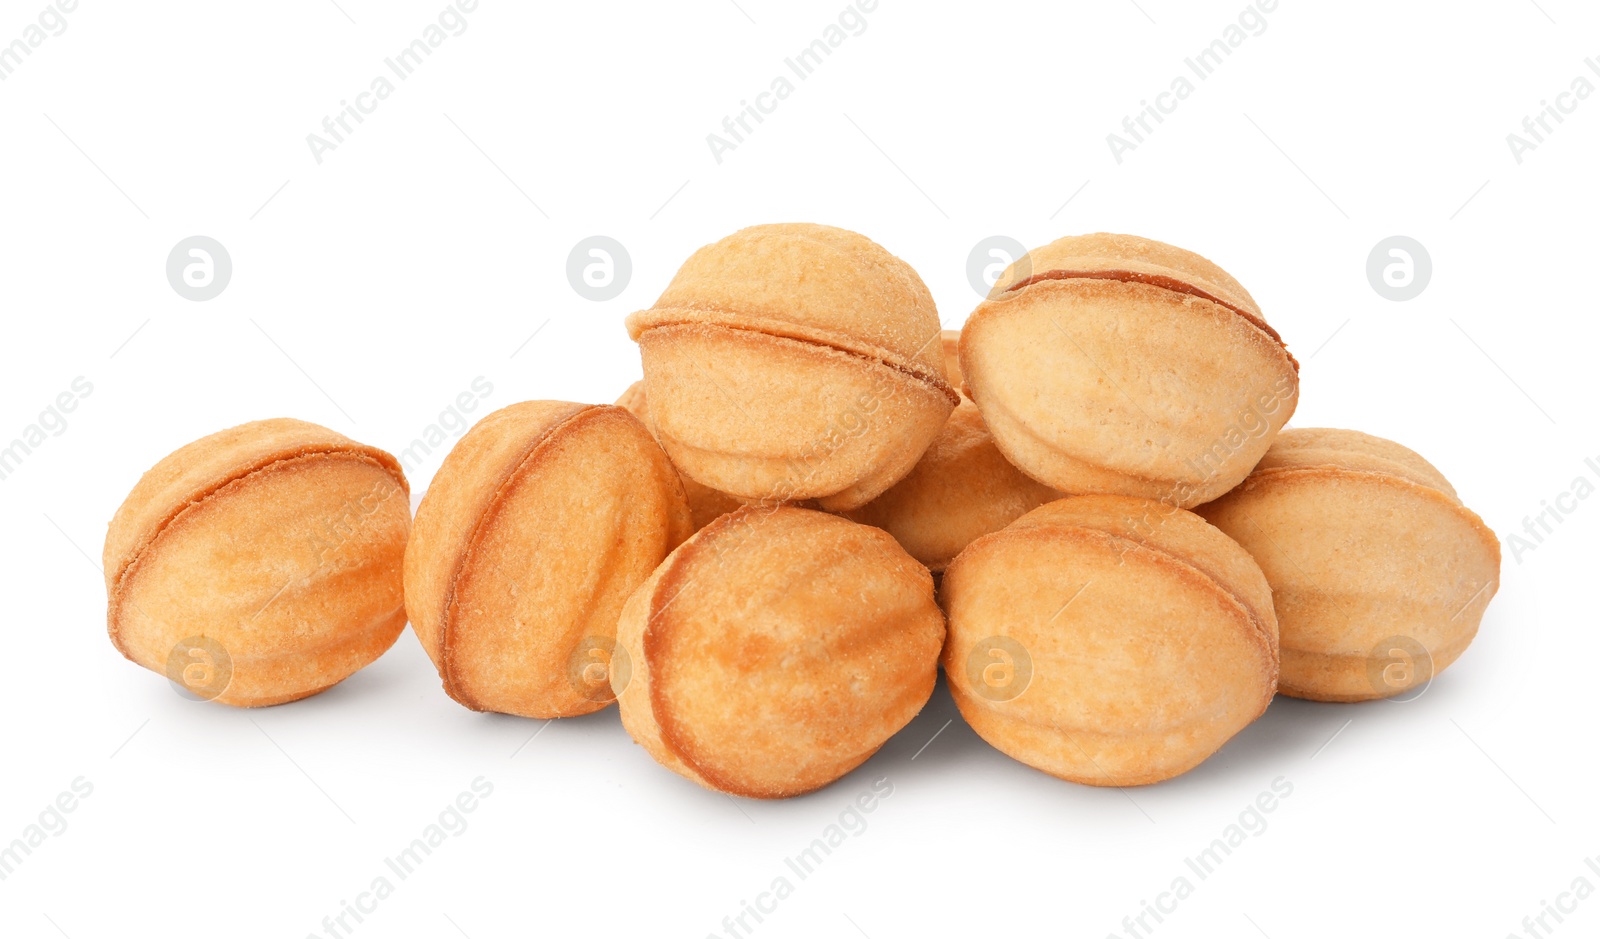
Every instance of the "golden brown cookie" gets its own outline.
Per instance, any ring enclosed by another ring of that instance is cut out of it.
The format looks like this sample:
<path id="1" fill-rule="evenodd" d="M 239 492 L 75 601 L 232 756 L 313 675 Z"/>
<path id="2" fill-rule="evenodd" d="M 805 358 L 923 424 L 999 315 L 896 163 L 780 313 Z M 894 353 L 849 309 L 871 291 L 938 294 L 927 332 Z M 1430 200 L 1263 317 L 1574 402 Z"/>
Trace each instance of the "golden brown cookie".
<path id="1" fill-rule="evenodd" d="M 869 504 L 842 514 L 853 520 L 886 529 L 914 557 L 934 571 L 942 571 L 957 554 L 976 537 L 1000 530 L 1027 512 L 1062 495 L 1025 475 L 1006 460 L 994 443 L 975 405 L 964 398 L 911 473 Z"/>
<path id="2" fill-rule="evenodd" d="M 104 550 L 108 630 L 113 644 L 130 660 L 167 676 L 189 694 L 237 706 L 265 706 L 301 699 L 330 687 L 371 662 L 391 646 L 405 625 L 401 564 L 410 525 L 409 489 L 400 465 L 391 455 L 314 424 L 286 418 L 251 422 L 195 440 L 162 459 L 139 480 L 110 523 Z"/>
<path id="3" fill-rule="evenodd" d="M 1060 491 L 1130 494 L 1188 508 L 1219 496 L 1243 479 L 1296 409 L 1299 368 L 1246 290 L 1223 270 L 1197 254 L 1158 242 L 1127 235 L 1096 234 L 1065 238 L 1034 250 L 1007 269 L 964 326 L 959 348 L 966 393 L 976 402 L 1001 451 L 1028 475 Z"/>
<path id="4" fill-rule="evenodd" d="M 653 422 L 659 440 L 681 472 L 709 487 L 747 501 L 787 501 L 814 498 L 831 511 L 864 505 L 907 473 L 938 432 L 959 398 L 945 378 L 936 308 L 924 283 L 907 264 L 859 234 L 821 225 L 785 224 L 750 227 L 694 252 L 653 307 L 629 316 L 628 334 L 639 343 Z"/>
<path id="5" fill-rule="evenodd" d="M 1243 485 L 1197 511 L 1252 552 L 1271 585 L 1283 639 L 1281 690 L 1286 695 L 1325 701 L 1358 701 L 1394 696 L 1421 688 L 1466 650 L 1499 583 L 1500 549 L 1496 536 L 1457 496 L 1449 482 L 1428 461 L 1399 444 L 1355 431 L 1306 428 L 1283 431 Z"/>
<path id="6" fill-rule="evenodd" d="M 414 534 L 405 555 L 405 592 L 412 626 L 439 672 L 448 695 L 471 708 L 545 719 L 596 711 L 613 701 L 608 678 L 618 613 L 630 593 L 690 531 L 689 512 L 677 474 L 646 428 L 622 407 L 531 400 L 490 413 L 461 438 L 444 461 L 418 508 Z"/>
<path id="7" fill-rule="evenodd" d="M 882 531 L 824 513 L 785 506 L 751 505 L 716 519 L 677 549 L 629 599 L 617 628 L 631 671 L 613 670 L 624 726 L 659 763 L 708 788 L 751 798 L 784 798 L 823 787 L 861 764 L 918 713 L 933 691 L 944 628 L 928 572 Z"/>
<path id="8" fill-rule="evenodd" d="M 1003 456 L 995 445 L 975 406 L 965 396 L 910 474 L 867 505 L 840 514 L 889 531 L 909 553 L 938 574 L 974 538 L 1001 529 L 1025 513 L 1062 495 L 1024 475 Z M 961 387 L 958 355 L 959 331 L 944 330 L 941 337 L 947 372 L 957 390 Z"/>
<path id="9" fill-rule="evenodd" d="M 735 509 L 743 504 L 739 499 L 701 484 L 691 477 L 679 473 L 684 488 L 691 514 L 693 530 L 698 530 L 719 516 Z M 632 384 L 615 403 L 625 408 L 654 432 L 650 419 L 647 398 L 643 381 L 639 381 Z"/>
<path id="10" fill-rule="evenodd" d="M 1277 673 L 1277 628 L 1269 586 L 1246 551 L 1193 513 L 1163 503 L 1120 496 L 1093 495 L 1065 498 L 1034 510 L 999 532 L 976 539 L 944 573 L 940 597 L 949 616 L 949 638 L 942 658 L 953 696 L 967 722 L 988 742 L 1014 758 L 1063 779 L 1100 786 L 1130 786 L 1162 781 L 1192 769 L 1263 712 L 1273 696 Z"/>

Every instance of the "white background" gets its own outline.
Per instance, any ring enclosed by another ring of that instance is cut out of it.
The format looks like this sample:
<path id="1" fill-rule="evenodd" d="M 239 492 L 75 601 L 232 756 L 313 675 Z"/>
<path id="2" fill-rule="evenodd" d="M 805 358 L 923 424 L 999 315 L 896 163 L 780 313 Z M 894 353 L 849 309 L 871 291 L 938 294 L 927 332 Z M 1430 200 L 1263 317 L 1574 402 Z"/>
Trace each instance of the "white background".
<path id="1" fill-rule="evenodd" d="M 994 752 L 963 724 L 941 685 L 925 712 L 861 769 L 818 794 L 773 804 L 709 794 L 654 764 L 609 711 L 552 724 L 471 713 L 447 698 L 409 629 L 380 661 L 323 696 L 258 712 L 190 702 L 116 653 L 106 638 L 99 558 L 107 522 L 140 473 L 182 442 L 249 419 L 295 415 L 398 453 L 479 375 L 494 385 L 486 407 L 538 397 L 610 402 L 640 371 L 621 319 L 651 302 L 692 249 L 750 223 L 809 219 L 862 231 L 917 267 L 953 327 L 978 300 L 964 273 L 973 244 L 998 233 L 1034 246 L 1065 234 L 1110 230 L 1154 236 L 1210 255 L 1247 285 L 1303 363 L 1299 426 L 1348 426 L 1403 441 L 1433 461 L 1504 540 L 1600 459 L 1594 415 L 1597 95 L 1517 163 L 1505 138 L 1600 56 L 1600 14 L 1577 0 L 1444 4 L 1289 0 L 1119 166 L 1105 138 L 1235 20 L 1244 1 L 987 2 L 962 13 L 888 0 L 737 149 L 714 161 L 705 139 L 838 17 L 844 1 L 537 4 L 489 0 L 319 166 L 305 139 L 436 18 L 443 2 L 84 3 L 0 85 L 1 438 L 8 442 L 79 375 L 94 386 L 68 421 L 0 485 L 0 574 L 6 613 L 0 693 L 0 842 L 16 837 L 80 775 L 94 791 L 0 886 L 0 933 L 8 937 L 307 936 L 350 901 L 477 776 L 494 785 L 469 822 L 355 929 L 355 936 L 706 936 L 752 900 L 878 776 L 894 786 L 868 823 L 755 929 L 755 936 L 1108 935 L 1157 895 L 1278 776 L 1294 786 L 1268 823 L 1155 929 L 1155 936 L 1504 936 L 1571 885 L 1600 847 L 1593 779 L 1594 568 L 1600 500 L 1584 501 L 1536 551 L 1505 554 L 1502 588 L 1472 649 L 1417 702 L 1338 706 L 1285 700 L 1187 777 L 1123 793 L 1062 783 Z M 1409 303 L 1380 299 L 1364 274 L 1368 251 L 1395 233 L 1418 238 L 1434 260 L 1431 285 Z M 197 233 L 221 240 L 233 257 L 232 283 L 207 303 L 181 299 L 164 277 L 168 251 Z M 610 302 L 579 298 L 564 274 L 571 246 L 594 233 L 617 238 L 632 255 L 632 282 Z M 0 43 L 20 37 L 44 0 L 3 0 Z M 1600 900 L 1586 899 L 1556 932 L 1600 931 Z M 420 494 L 443 452 L 412 474 Z"/>

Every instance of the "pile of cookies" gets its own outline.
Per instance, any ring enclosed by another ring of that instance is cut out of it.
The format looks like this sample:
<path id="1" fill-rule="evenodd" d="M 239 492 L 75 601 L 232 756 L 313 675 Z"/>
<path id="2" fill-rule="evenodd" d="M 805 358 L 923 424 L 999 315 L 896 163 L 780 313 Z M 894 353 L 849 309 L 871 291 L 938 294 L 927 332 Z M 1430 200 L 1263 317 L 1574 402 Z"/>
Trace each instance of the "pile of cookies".
<path id="1" fill-rule="evenodd" d="M 825 786 L 864 762 L 927 703 L 942 663 L 953 698 L 974 731 L 1002 752 L 1060 778 L 1103 787 L 1156 783 L 1192 769 L 1263 712 L 1275 694 L 1342 703 L 1418 693 L 1470 643 L 1499 581 L 1499 541 L 1433 466 L 1404 446 L 1351 430 L 1285 429 L 1299 398 L 1298 364 L 1245 288 L 1200 255 L 1144 238 L 1102 234 L 1062 238 L 1012 263 L 958 334 L 941 330 L 933 298 L 914 270 L 866 237 L 836 228 L 789 223 L 748 228 L 692 254 L 653 307 L 627 317 L 645 375 L 613 405 L 526 401 L 485 416 L 450 452 L 411 519 L 407 481 L 393 456 L 315 425 L 284 419 L 244 424 L 182 447 L 145 474 L 112 521 L 105 548 L 109 634 L 120 652 L 196 696 L 247 707 L 292 701 L 331 687 L 384 653 L 409 621 L 452 698 L 471 709 L 546 719 L 590 713 L 617 701 L 625 728 L 660 764 L 713 790 L 759 798 L 789 797 Z"/>

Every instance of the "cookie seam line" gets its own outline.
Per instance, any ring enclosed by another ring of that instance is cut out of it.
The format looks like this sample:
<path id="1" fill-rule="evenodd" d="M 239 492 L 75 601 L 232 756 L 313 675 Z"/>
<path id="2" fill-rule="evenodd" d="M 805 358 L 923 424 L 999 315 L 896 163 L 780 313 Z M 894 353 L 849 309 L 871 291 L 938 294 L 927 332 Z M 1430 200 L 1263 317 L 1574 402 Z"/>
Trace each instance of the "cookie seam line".
<path id="1" fill-rule="evenodd" d="M 1245 320 L 1259 332 L 1271 339 L 1284 353 L 1298 375 L 1299 364 L 1278 332 L 1258 313 L 1254 313 L 1201 289 L 1183 278 L 1114 268 L 1093 271 L 1052 268 L 1009 286 L 997 297 L 986 298 L 986 302 L 993 300 L 1002 300 L 1007 295 L 1037 284 L 1053 281 L 1080 280 L 1096 280 L 1141 285 L 1207 301 L 1226 309 Z M 1172 285 L 1141 279 L 1143 277 L 1156 277 L 1170 281 Z"/>
<path id="2" fill-rule="evenodd" d="M 1018 429 L 1043 449 L 1053 452 L 1060 451 L 1073 461 L 1099 471 L 1133 479 L 1159 487 L 1165 485 L 1167 493 L 1182 485 L 1189 485 L 1199 491 L 1211 482 L 1211 477 L 1193 485 L 1186 479 L 1156 478 L 1129 470 L 1124 470 L 1066 451 L 1062 445 L 1046 438 L 1034 430 L 1032 425 L 1003 404 L 991 401 L 986 407 L 998 411 Z M 1025 475 L 1046 486 L 1050 486 L 1049 482 L 1034 475 L 1012 458 L 1010 453 L 1005 453 L 1007 459 Z M 983 412 L 985 405 L 980 402 L 982 395 L 968 394 L 968 398 Z M 1296 382 L 1293 404 L 1285 420 L 1292 418 L 1294 408 L 1298 403 L 1298 382 Z M 991 437 L 1004 453 L 1007 445 L 1002 445 L 999 438 L 991 433 Z M 1139 496 L 1157 501 L 1167 501 L 1163 496 Z M 1203 501 L 1212 501 L 1225 495 L 1225 491 Z M 1298 376 L 1298 367 L 1296 363 L 1296 372 Z M 1204 456 L 1204 450 L 1199 455 Z"/>
<path id="3" fill-rule="evenodd" d="M 758 512 L 776 513 L 781 506 L 747 504 L 714 520 L 679 546 L 663 564 L 667 565 L 655 582 L 640 639 L 640 648 L 647 683 L 647 699 L 661 744 L 698 777 L 696 781 L 707 787 L 750 798 L 773 798 L 777 796 L 757 793 L 729 780 L 719 773 L 706 767 L 690 756 L 668 718 L 672 711 L 666 704 L 654 660 L 658 645 L 666 639 L 657 637 L 657 626 L 670 623 L 661 604 L 663 586 L 676 587 L 667 605 L 674 604 L 689 585 L 679 582 L 687 559 L 698 555 L 706 546 L 700 543 Z"/>
<path id="4" fill-rule="evenodd" d="M 1379 471 L 1354 469 L 1335 464 L 1316 464 L 1316 465 L 1272 467 L 1253 472 L 1240 486 L 1256 483 L 1276 477 L 1334 475 L 1356 480 L 1366 480 L 1395 485 L 1418 492 L 1441 502 L 1470 524 L 1485 541 L 1492 545 L 1498 561 L 1500 550 L 1499 538 L 1481 517 L 1457 498 L 1431 485 L 1424 484 L 1403 476 Z"/>
<path id="5" fill-rule="evenodd" d="M 287 455 L 279 454 L 261 461 L 205 487 L 186 498 L 178 509 L 158 522 L 149 537 L 140 541 L 118 569 L 108 596 L 108 632 L 114 646 L 129 660 L 133 660 L 121 642 L 120 627 L 123 600 L 131 577 L 163 536 L 180 517 L 205 504 L 235 484 L 283 465 L 318 458 L 352 457 L 355 461 L 373 465 L 385 471 L 409 497 L 409 485 L 403 474 L 380 458 L 382 451 L 358 446 L 348 446 L 303 448 Z"/>
<path id="6" fill-rule="evenodd" d="M 575 410 L 545 428 L 531 440 L 495 483 L 494 489 L 474 523 L 447 581 L 440 614 L 439 637 L 441 679 L 449 696 L 472 710 L 487 711 L 475 698 L 469 699 L 454 677 L 451 640 L 458 601 L 457 590 L 491 524 L 496 518 L 513 484 L 534 467 L 537 458 L 556 435 L 581 417 L 615 405 L 574 405 Z"/>
<path id="7" fill-rule="evenodd" d="M 648 314 L 672 313 L 687 314 L 707 313 L 717 317 L 737 317 L 751 321 L 750 325 L 719 321 L 698 320 L 685 316 L 662 319 L 640 329 L 639 336 L 655 329 L 688 326 L 730 329 L 823 348 L 886 367 L 929 386 L 949 399 L 953 407 L 960 402 L 960 395 L 946 379 L 898 360 L 898 354 L 873 343 L 860 342 L 858 348 L 853 348 L 839 340 L 824 339 L 802 334 L 802 330 L 785 321 L 725 311 L 690 307 L 669 307 L 639 311 Z M 831 331 L 817 329 L 818 334 Z"/>
<path id="8" fill-rule="evenodd" d="M 1376 469 L 1360 469 L 1337 463 L 1325 462 L 1309 464 L 1279 465 L 1253 470 L 1246 481 L 1261 481 L 1277 476 L 1310 475 L 1322 475 L 1329 474 L 1347 477 L 1399 482 L 1437 494 L 1453 505 L 1463 507 L 1458 497 L 1434 485 L 1416 480 L 1404 475 Z"/>
<path id="9" fill-rule="evenodd" d="M 1261 616 L 1233 590 L 1202 568 L 1179 557 L 1168 550 L 1140 540 L 1089 526 L 1067 522 L 1058 522 L 1047 524 L 1036 524 L 1014 529 L 1008 528 L 984 537 L 999 540 L 999 536 L 1017 536 L 1037 534 L 1039 529 L 1054 533 L 1083 533 L 1097 540 L 1110 541 L 1146 551 L 1154 557 L 1193 573 L 1211 586 L 1215 593 L 1226 598 L 1243 613 L 1249 625 L 1252 636 L 1259 640 L 1269 660 L 1277 658 L 1273 653 L 1275 647 L 1281 648 L 1281 636 L 1279 643 L 1274 643 Z M 1275 684 L 1278 668 L 1275 663 L 1272 670 Z"/>

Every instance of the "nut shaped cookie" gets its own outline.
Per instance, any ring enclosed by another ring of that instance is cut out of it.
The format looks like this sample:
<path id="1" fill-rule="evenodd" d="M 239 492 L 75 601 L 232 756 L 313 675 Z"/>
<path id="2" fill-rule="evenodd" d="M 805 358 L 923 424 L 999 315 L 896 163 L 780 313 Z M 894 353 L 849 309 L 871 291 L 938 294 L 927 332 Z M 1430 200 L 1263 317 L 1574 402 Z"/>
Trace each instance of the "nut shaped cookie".
<path id="1" fill-rule="evenodd" d="M 693 530 L 697 531 L 716 518 L 739 507 L 743 503 L 737 498 L 710 488 L 681 473 L 680 478 L 684 488 L 691 514 Z M 616 401 L 616 405 L 626 409 L 654 432 L 649 415 L 648 401 L 642 380 L 632 384 Z"/>
<path id="2" fill-rule="evenodd" d="M 406 603 L 413 629 L 438 670 L 447 694 L 469 708 L 539 718 L 571 716 L 600 710 L 614 699 L 608 684 L 617 618 L 625 599 L 690 532 L 689 512 L 677 474 L 646 428 L 622 407 L 530 400 L 489 413 L 460 440 L 445 459 L 421 503 L 405 561 Z"/>
<path id="3" fill-rule="evenodd" d="M 785 506 L 750 505 L 716 519 L 677 549 L 629 599 L 618 625 L 618 639 L 631 670 L 611 672 L 625 728 L 660 764 L 710 789 L 752 798 L 779 798 L 802 794 L 832 783 L 865 761 L 921 710 L 934 687 L 945 622 L 934 600 L 931 575 L 882 531 L 818 511 Z"/>
<path id="4" fill-rule="evenodd" d="M 246 423 L 194 441 L 162 459 L 139 480 L 111 521 L 104 548 L 108 632 L 113 643 L 128 659 L 169 677 L 178 688 L 194 696 L 236 706 L 263 706 L 293 701 L 327 689 L 373 661 L 392 645 L 405 625 L 401 565 L 410 526 L 409 488 L 394 456 L 314 424 L 289 418 Z"/>
<path id="5" fill-rule="evenodd" d="M 1397 443 L 1350 430 L 1300 428 L 1283 431 L 1243 485 L 1197 511 L 1244 546 L 1256 558 L 1271 585 L 1282 636 L 1282 693 L 1320 701 L 1350 702 L 1390 697 L 1422 688 L 1467 649 L 1499 584 L 1500 548 L 1496 536 L 1477 515 L 1463 505 L 1449 482 L 1422 457 Z"/>
<path id="6" fill-rule="evenodd" d="M 1159 502 L 1119 496 L 1090 495 L 1065 498 L 1035 509 L 1001 531 L 976 539 L 944 573 L 940 593 L 950 624 L 943 662 L 954 699 L 970 726 L 989 743 L 1019 761 L 1064 779 L 1099 786 L 1136 786 L 1172 778 L 1195 767 L 1264 711 L 1273 696 L 1278 670 L 1277 629 L 1268 582 L 1245 550 L 1193 513 Z"/>
<path id="7" fill-rule="evenodd" d="M 1095 234 L 1064 238 L 1033 251 L 1009 267 L 963 326 L 959 352 L 966 393 L 974 400 L 1002 452 L 1028 475 L 1060 491 L 1121 494 L 1159 500 L 1187 508 L 1217 498 L 1245 477 L 1295 410 L 1298 398 L 1298 366 L 1247 291 L 1221 268 L 1196 254 L 1155 241 L 1126 235 Z"/>
<path id="8" fill-rule="evenodd" d="M 938 573 L 973 539 L 1001 529 L 1031 510 L 1062 495 L 1025 475 L 1006 460 L 993 441 L 975 405 L 963 399 L 910 474 L 865 506 L 843 513 L 846 518 L 885 529 L 915 558 Z"/>
<path id="9" fill-rule="evenodd" d="M 639 343 L 654 430 L 679 471 L 708 487 L 746 501 L 788 501 L 815 498 L 824 509 L 841 510 L 862 506 L 909 472 L 941 427 L 959 398 L 945 379 L 937 312 L 927 288 L 911 267 L 862 235 L 811 223 L 749 227 L 693 253 L 652 308 L 628 316 L 629 335 Z"/>
<path id="10" fill-rule="evenodd" d="M 975 406 L 965 396 L 910 474 L 867 505 L 840 514 L 857 521 L 887 530 L 911 555 L 938 573 L 974 538 L 1001 529 L 1031 509 L 1062 496 L 1017 470 L 997 449 Z M 954 387 L 961 387 L 957 357 L 958 331 L 946 330 L 941 334 L 947 372 Z"/>

